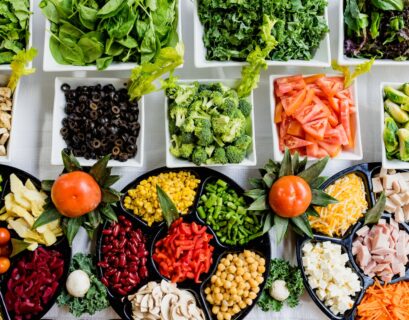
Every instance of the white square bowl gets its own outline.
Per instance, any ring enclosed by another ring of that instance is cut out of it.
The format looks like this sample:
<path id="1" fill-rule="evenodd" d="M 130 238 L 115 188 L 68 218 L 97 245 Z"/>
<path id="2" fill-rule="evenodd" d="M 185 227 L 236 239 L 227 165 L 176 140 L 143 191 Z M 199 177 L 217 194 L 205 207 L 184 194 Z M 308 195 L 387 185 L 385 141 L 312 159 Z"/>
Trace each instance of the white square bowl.
<path id="1" fill-rule="evenodd" d="M 203 41 L 204 29 L 199 18 L 196 0 L 193 6 L 195 6 L 193 15 L 194 19 L 194 63 L 197 68 L 224 67 L 234 67 L 246 65 L 246 62 L 236 61 L 212 61 L 206 59 L 206 49 Z M 329 38 L 329 31 L 325 36 L 315 54 L 314 58 L 311 60 L 299 60 L 279 61 L 267 60 L 268 66 L 316 67 L 329 67 L 331 64 L 330 37 Z M 325 8 L 324 15 L 328 25 L 328 8 Z"/>
<path id="2" fill-rule="evenodd" d="M 345 0 L 340 0 L 339 7 L 339 22 L 338 20 L 339 25 L 338 30 L 339 30 L 338 43 L 338 62 L 340 65 L 355 66 L 360 64 L 366 61 L 369 61 L 369 59 L 357 58 L 353 58 L 347 57 L 344 53 L 344 43 L 345 39 L 344 26 L 344 6 Z M 375 59 L 373 66 L 385 66 L 394 67 L 405 66 L 409 66 L 409 61 L 397 61 L 390 59 Z"/>
<path id="3" fill-rule="evenodd" d="M 231 166 L 241 167 L 254 166 L 257 164 L 256 151 L 256 146 L 254 116 L 254 108 L 253 91 L 247 100 L 252 104 L 251 119 L 251 129 L 252 143 L 251 150 L 246 157 L 241 163 L 237 164 L 214 164 L 210 165 L 202 164 L 201 167 L 221 167 L 226 166 L 233 167 Z M 195 164 L 187 160 L 177 158 L 170 153 L 171 142 L 171 138 L 169 132 L 168 105 L 168 100 L 165 95 L 165 128 L 166 150 L 166 166 L 170 168 L 176 168 L 190 166 L 196 166 Z M 193 79 L 191 80 L 179 80 L 178 82 L 182 84 L 189 84 L 198 81 L 199 83 L 208 84 L 218 82 L 220 82 L 227 86 L 232 88 L 236 86 L 239 80 L 231 79 Z"/>
<path id="4" fill-rule="evenodd" d="M 96 65 L 81 66 L 71 65 L 67 65 L 59 64 L 54 58 L 51 53 L 49 45 L 51 34 L 50 29 L 51 25 L 49 20 L 44 17 L 46 19 L 45 30 L 44 46 L 43 65 L 43 71 L 48 72 L 61 72 L 65 71 L 69 72 L 74 71 L 124 71 L 131 70 L 138 64 L 135 62 L 128 62 L 124 63 L 120 62 L 112 62 L 106 69 L 102 70 L 97 69 Z M 178 6 L 177 11 L 178 16 L 177 31 L 179 39 L 179 42 L 182 42 L 182 36 L 181 13 L 181 4 L 179 1 L 176 6 Z"/>
<path id="5" fill-rule="evenodd" d="M 29 35 L 28 42 L 26 48 L 27 49 L 31 48 L 33 43 L 33 25 L 34 5 L 34 0 L 30 0 L 30 9 L 29 7 L 31 14 L 29 20 L 29 24 L 28 29 Z M 11 70 L 10 64 L 0 64 L 0 70 Z M 32 61 L 30 61 L 27 65 L 28 68 L 32 68 Z"/>
<path id="6" fill-rule="evenodd" d="M 363 160 L 363 154 L 361 136 L 360 121 L 358 101 L 357 87 L 357 80 L 355 80 L 353 85 L 352 92 L 353 98 L 355 105 L 356 110 L 355 117 L 355 126 L 356 130 L 355 135 L 355 146 L 353 150 L 342 150 L 338 156 L 331 159 L 334 160 Z M 271 75 L 269 78 L 270 105 L 273 141 L 273 159 L 276 161 L 281 161 L 284 155 L 279 148 L 279 139 L 277 130 L 276 125 L 274 121 L 274 113 L 276 104 L 275 100 L 274 91 L 274 81 L 279 78 L 286 77 L 292 75 Z M 327 76 L 339 76 L 343 74 L 327 74 Z M 308 160 L 317 160 L 316 158 L 312 157 L 307 157 Z M 308 76 L 307 74 L 302 76 Z"/>
<path id="7" fill-rule="evenodd" d="M 105 85 L 112 84 L 117 89 L 124 88 L 129 79 L 113 78 L 85 78 L 63 77 L 57 77 L 55 80 L 55 88 L 53 112 L 52 143 L 51 165 L 64 165 L 61 156 L 61 151 L 67 146 L 60 132 L 62 125 L 62 121 L 66 114 L 64 110 L 66 103 L 65 95 L 61 89 L 61 85 L 65 83 L 69 84 L 73 88 L 80 86 L 94 86 L 98 84 Z M 144 155 L 144 124 L 145 120 L 144 113 L 144 99 L 143 97 L 138 102 L 139 112 L 140 133 L 137 142 L 137 153 L 135 157 L 123 162 L 116 160 L 109 160 L 109 166 L 114 167 L 142 167 Z M 88 160 L 82 157 L 77 157 L 78 160 L 81 166 L 92 166 L 97 161 L 94 159 L 90 159 Z"/>
<path id="8" fill-rule="evenodd" d="M 384 124 L 385 117 L 384 114 L 384 89 L 386 86 L 390 86 L 395 89 L 397 89 L 402 86 L 403 83 L 393 82 L 381 82 L 380 87 L 380 96 L 381 106 L 380 110 L 381 115 L 380 119 L 381 123 L 380 129 L 381 128 L 380 136 L 382 151 L 382 167 L 389 169 L 409 169 L 409 162 L 403 161 L 396 159 L 391 160 L 387 159 L 386 154 L 385 146 L 383 138 L 383 133 L 385 125 Z"/>
<path id="9" fill-rule="evenodd" d="M 14 145 L 15 137 L 14 139 L 15 131 L 15 108 L 17 107 L 20 88 L 20 81 L 19 81 L 14 92 L 12 96 L 11 125 L 10 135 L 6 145 L 6 155 L 4 156 L 0 156 L 0 162 L 4 163 L 5 162 L 10 162 L 12 159 L 12 154 L 14 149 Z M 4 71 L 0 73 L 0 86 L 2 87 L 7 86 L 8 81 L 10 77 L 10 73 L 5 71 Z"/>

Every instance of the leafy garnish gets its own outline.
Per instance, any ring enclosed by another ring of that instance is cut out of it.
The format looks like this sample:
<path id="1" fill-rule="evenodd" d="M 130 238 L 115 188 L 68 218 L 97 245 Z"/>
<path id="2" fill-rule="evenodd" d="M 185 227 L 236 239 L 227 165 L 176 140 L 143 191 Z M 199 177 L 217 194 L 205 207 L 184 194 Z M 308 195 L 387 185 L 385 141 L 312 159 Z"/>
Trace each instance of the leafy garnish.
<path id="1" fill-rule="evenodd" d="M 30 245 L 31 244 L 22 240 L 11 238 L 12 250 L 10 257 L 13 257 L 21 252 L 22 252 L 27 249 Z"/>
<path id="2" fill-rule="evenodd" d="M 275 38 L 271 33 L 276 20 L 271 20 L 268 15 L 263 15 L 263 23 L 260 28 L 260 36 L 265 45 L 262 50 L 258 44 L 253 51 L 249 54 L 246 60 L 249 64 L 242 68 L 242 75 L 240 83 L 237 89 L 237 92 L 240 98 L 246 97 L 250 95 L 252 90 L 256 88 L 258 84 L 260 78 L 260 74 L 261 70 L 267 69 L 267 64 L 266 59 L 272 50 L 276 47 L 278 43 Z"/>
<path id="3" fill-rule="evenodd" d="M 146 62 L 135 67 L 132 71 L 128 88 L 128 92 L 131 101 L 132 100 L 138 99 L 143 96 L 158 89 L 153 82 L 160 77 L 165 74 L 172 71 L 179 66 L 183 64 L 184 60 L 184 47 L 182 43 L 178 43 L 175 48 L 171 47 L 168 47 L 161 49 L 154 62 Z"/>
<path id="4" fill-rule="evenodd" d="M 375 206 L 368 210 L 365 215 L 365 219 L 364 224 L 368 224 L 377 223 L 381 217 L 384 211 L 386 203 L 386 196 L 384 192 L 382 192 Z"/>
<path id="5" fill-rule="evenodd" d="M 10 78 L 7 87 L 14 91 L 18 83 L 19 79 L 23 76 L 31 74 L 35 72 L 36 68 L 26 68 L 27 63 L 31 62 L 35 58 L 37 54 L 37 50 L 35 48 L 31 48 L 27 51 L 23 50 L 18 53 L 13 57 L 13 61 L 11 63 L 11 70 L 12 70 Z"/>
<path id="6" fill-rule="evenodd" d="M 301 272 L 299 268 L 295 266 L 291 266 L 287 260 L 277 258 L 271 260 L 269 275 L 264 289 L 257 303 L 263 311 L 273 311 L 277 312 L 281 310 L 285 301 L 290 308 L 296 307 L 299 303 L 300 296 L 303 294 L 304 288 Z M 277 280 L 282 280 L 286 282 L 286 286 L 290 294 L 288 298 L 283 302 L 273 299 L 269 293 L 272 283 Z"/>
<path id="7" fill-rule="evenodd" d="M 172 200 L 166 193 L 159 185 L 156 185 L 157 194 L 160 206 L 164 217 L 169 228 L 174 221 L 178 219 L 180 215 L 175 205 Z"/>
<path id="8" fill-rule="evenodd" d="M 370 59 L 370 60 L 357 65 L 352 73 L 351 72 L 348 66 L 343 66 L 339 65 L 337 61 L 335 60 L 332 61 L 332 68 L 336 71 L 343 73 L 344 77 L 344 87 L 347 88 L 350 86 L 357 77 L 366 73 L 369 72 L 375 60 L 375 58 Z"/>

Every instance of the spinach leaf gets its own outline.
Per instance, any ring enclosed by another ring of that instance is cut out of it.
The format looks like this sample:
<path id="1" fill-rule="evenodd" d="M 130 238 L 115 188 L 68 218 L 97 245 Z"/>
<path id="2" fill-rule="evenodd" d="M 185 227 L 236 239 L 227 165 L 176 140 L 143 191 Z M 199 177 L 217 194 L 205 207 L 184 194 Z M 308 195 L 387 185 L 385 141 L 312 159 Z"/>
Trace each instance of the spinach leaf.
<path id="1" fill-rule="evenodd" d="M 96 60 L 102 56 L 104 48 L 102 43 L 99 42 L 93 38 L 86 37 L 82 37 L 79 41 L 78 44 L 79 48 L 83 51 L 84 59 L 85 63 L 90 63 Z"/>

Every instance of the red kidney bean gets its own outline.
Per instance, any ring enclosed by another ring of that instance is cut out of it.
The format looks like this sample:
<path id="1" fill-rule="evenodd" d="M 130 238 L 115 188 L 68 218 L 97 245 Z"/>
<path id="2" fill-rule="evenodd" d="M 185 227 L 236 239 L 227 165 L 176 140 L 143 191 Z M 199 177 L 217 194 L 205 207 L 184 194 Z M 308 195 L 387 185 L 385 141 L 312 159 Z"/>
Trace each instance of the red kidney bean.
<path id="1" fill-rule="evenodd" d="M 98 264 L 103 270 L 104 285 L 110 288 L 118 294 L 123 295 L 127 294 L 135 288 L 143 280 L 147 278 L 148 272 L 146 265 L 148 252 L 146 249 L 145 238 L 140 229 L 133 229 L 132 222 L 123 216 L 119 216 L 118 223 L 112 223 L 107 229 L 103 230 L 103 242 L 101 247 L 102 259 Z"/>

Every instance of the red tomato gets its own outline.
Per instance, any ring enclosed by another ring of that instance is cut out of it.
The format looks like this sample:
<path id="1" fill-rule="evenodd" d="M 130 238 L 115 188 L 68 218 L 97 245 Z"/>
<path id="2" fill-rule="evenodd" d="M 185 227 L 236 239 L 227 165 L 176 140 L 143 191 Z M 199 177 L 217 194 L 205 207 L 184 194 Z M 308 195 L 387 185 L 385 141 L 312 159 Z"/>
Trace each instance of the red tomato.
<path id="1" fill-rule="evenodd" d="M 302 90 L 295 96 L 282 99 L 282 102 L 286 115 L 289 116 L 295 113 L 303 103 L 306 97 L 307 90 Z"/>
<path id="2" fill-rule="evenodd" d="M 285 145 L 288 149 L 301 148 L 309 145 L 313 143 L 296 137 L 294 136 L 287 136 L 284 138 L 285 144 Z"/>
<path id="3" fill-rule="evenodd" d="M 324 138 L 325 131 L 328 124 L 328 119 L 326 118 L 321 118 L 323 119 L 319 119 L 303 124 L 303 128 L 306 133 L 318 140 L 323 140 Z"/>
<path id="4" fill-rule="evenodd" d="M 97 208 L 101 201 L 102 197 L 101 190 L 98 184 L 90 174 L 80 171 L 75 171 L 70 173 L 64 174 L 57 178 L 52 187 L 51 194 L 52 200 L 58 210 L 62 215 L 73 218 L 81 216 L 92 211 Z"/>
<path id="5" fill-rule="evenodd" d="M 295 117 L 299 122 L 303 124 L 317 119 L 324 118 L 328 115 L 327 114 L 323 108 L 319 105 L 309 105 L 299 109 L 295 115 Z"/>
<path id="6" fill-rule="evenodd" d="M 285 132 L 289 135 L 298 136 L 296 137 L 304 138 L 304 133 L 303 129 L 301 125 L 298 121 L 294 120 L 295 121 L 290 122 L 289 127 L 288 125 L 287 132 Z"/>
<path id="7" fill-rule="evenodd" d="M 6 257 L 0 257 L 0 274 L 2 274 L 6 272 L 7 272 L 10 267 L 10 260 Z"/>
<path id="8" fill-rule="evenodd" d="M 276 104 L 275 111 L 274 122 L 276 123 L 280 123 L 282 121 L 282 117 L 283 107 L 281 102 L 279 102 Z"/>
<path id="9" fill-rule="evenodd" d="M 343 101 L 341 102 L 340 111 L 340 118 L 342 126 L 343 126 L 348 139 L 348 145 L 353 147 L 354 143 L 352 135 L 350 123 L 349 104 L 347 101 Z"/>
<path id="10" fill-rule="evenodd" d="M 1 227 L 0 230 L 0 246 L 7 245 L 10 240 L 10 233 L 7 228 Z"/>
<path id="11" fill-rule="evenodd" d="M 322 148 L 328 153 L 331 158 L 336 157 L 340 152 L 342 148 L 341 149 L 341 145 L 339 145 L 328 143 L 324 141 L 318 141 L 318 145 Z"/>
<path id="12" fill-rule="evenodd" d="M 305 212 L 310 204 L 312 199 L 312 195 L 311 188 L 305 180 L 297 176 L 284 176 L 277 180 L 272 186 L 269 193 L 269 204 L 276 214 L 282 217 L 287 218 L 297 217 Z"/>

